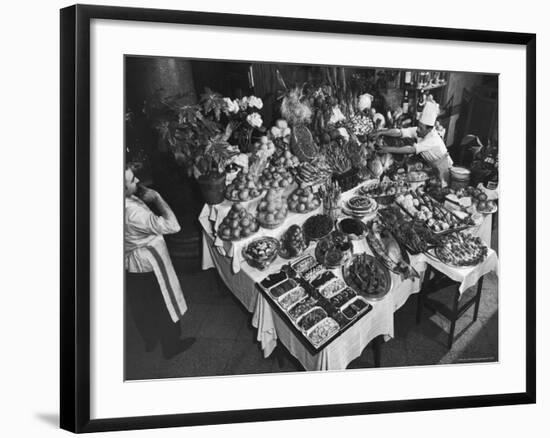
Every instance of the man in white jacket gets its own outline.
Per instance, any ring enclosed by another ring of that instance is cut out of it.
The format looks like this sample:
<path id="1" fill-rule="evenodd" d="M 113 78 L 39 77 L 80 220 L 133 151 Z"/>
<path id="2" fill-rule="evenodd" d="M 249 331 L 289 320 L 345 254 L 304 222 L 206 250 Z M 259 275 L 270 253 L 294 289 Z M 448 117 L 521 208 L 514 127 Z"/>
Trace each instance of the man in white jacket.
<path id="1" fill-rule="evenodd" d="M 193 338 L 180 339 L 179 321 L 186 311 L 187 307 L 180 284 L 173 267 L 163 235 L 177 233 L 180 229 L 176 216 L 158 192 L 138 185 L 139 181 L 130 166 L 125 169 L 125 256 L 126 282 L 126 301 L 138 329 L 144 339 L 147 351 L 152 351 L 160 340 L 165 358 L 169 359 L 189 348 L 195 342 Z M 155 214 L 147 204 L 152 205 L 161 215 Z"/>
<path id="2" fill-rule="evenodd" d="M 386 136 L 393 137 L 412 138 L 415 142 L 413 146 L 391 147 L 382 147 L 379 152 L 386 153 L 409 154 L 420 154 L 425 161 L 433 168 L 444 186 L 449 184 L 450 180 L 450 169 L 453 163 L 449 155 L 444 141 L 434 127 L 439 111 L 439 105 L 432 99 L 426 102 L 421 116 L 416 127 L 397 129 L 399 128 L 380 130 L 374 133 L 371 137 Z"/>

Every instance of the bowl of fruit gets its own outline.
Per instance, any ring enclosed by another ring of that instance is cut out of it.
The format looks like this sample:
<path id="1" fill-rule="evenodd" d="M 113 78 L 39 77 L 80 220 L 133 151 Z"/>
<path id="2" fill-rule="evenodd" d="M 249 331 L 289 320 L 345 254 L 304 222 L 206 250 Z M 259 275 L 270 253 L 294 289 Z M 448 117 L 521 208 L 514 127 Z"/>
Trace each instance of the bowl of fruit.
<path id="1" fill-rule="evenodd" d="M 309 242 L 304 233 L 302 229 L 299 225 L 291 225 L 286 231 L 281 238 L 281 245 L 279 251 L 280 256 L 286 259 L 291 259 L 299 256 L 309 247 Z"/>
<path id="2" fill-rule="evenodd" d="M 261 226 L 267 229 L 273 229 L 279 226 L 285 219 L 288 213 L 288 208 L 286 199 L 282 197 L 280 191 L 273 189 L 268 189 L 266 196 L 259 202 L 257 213 L 257 219 Z"/>
<path id="3" fill-rule="evenodd" d="M 219 225 L 217 232 L 218 236 L 223 240 L 230 241 L 237 241 L 249 237 L 258 231 L 259 225 L 255 217 L 245 209 L 243 205 L 239 203 L 234 203 L 226 216 Z"/>
<path id="4" fill-rule="evenodd" d="M 290 211 L 298 213 L 308 213 L 319 207 L 321 203 L 319 197 L 313 193 L 311 186 L 304 186 L 303 188 L 299 188 L 294 191 L 288 198 L 288 206 Z"/>
<path id="5" fill-rule="evenodd" d="M 264 194 L 262 189 L 258 188 L 253 175 L 242 170 L 226 188 L 225 193 L 225 198 L 233 202 L 245 202 L 253 200 Z"/>

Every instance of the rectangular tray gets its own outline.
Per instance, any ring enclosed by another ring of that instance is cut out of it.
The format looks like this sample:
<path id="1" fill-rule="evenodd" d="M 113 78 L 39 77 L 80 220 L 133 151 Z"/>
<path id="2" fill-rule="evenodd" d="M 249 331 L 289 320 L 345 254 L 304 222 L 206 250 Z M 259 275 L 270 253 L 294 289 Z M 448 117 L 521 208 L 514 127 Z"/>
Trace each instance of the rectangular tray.
<path id="1" fill-rule="evenodd" d="M 310 295 L 319 300 L 316 306 L 320 306 L 327 312 L 328 316 L 336 320 L 340 325 L 340 330 L 328 338 L 322 343 L 316 346 L 311 342 L 307 335 L 297 324 L 298 318 L 295 322 L 287 312 L 293 307 L 291 306 L 287 311 L 282 307 L 277 299 L 274 298 L 269 292 L 261 286 L 260 282 L 256 283 L 256 286 L 260 292 L 266 299 L 274 310 L 285 323 L 308 350 L 312 354 L 316 354 L 336 340 L 340 336 L 364 316 L 369 313 L 372 308 L 370 304 L 366 311 L 358 314 L 353 320 L 349 320 L 344 316 L 325 298 L 303 278 L 297 276 L 293 279 L 306 290 L 306 296 Z"/>

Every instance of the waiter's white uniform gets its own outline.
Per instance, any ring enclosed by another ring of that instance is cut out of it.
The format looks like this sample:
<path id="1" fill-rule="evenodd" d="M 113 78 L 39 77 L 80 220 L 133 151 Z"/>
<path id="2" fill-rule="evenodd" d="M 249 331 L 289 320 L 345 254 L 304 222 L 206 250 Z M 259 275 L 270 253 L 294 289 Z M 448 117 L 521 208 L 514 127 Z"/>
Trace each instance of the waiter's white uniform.
<path id="1" fill-rule="evenodd" d="M 453 162 L 449 155 L 444 141 L 435 129 L 430 130 L 423 138 L 417 137 L 417 127 L 401 128 L 401 134 L 403 138 L 412 138 L 415 142 L 415 150 L 416 154 L 420 154 L 423 158 L 437 173 L 443 183 L 449 184 L 450 176 L 450 169 L 453 164 Z M 439 112 L 439 105 L 432 101 L 428 101 L 425 105 L 419 121 L 424 124 L 430 126 L 434 126 Z"/>
<path id="2" fill-rule="evenodd" d="M 160 216 L 155 215 L 143 201 L 135 196 L 125 197 L 125 269 L 131 273 L 139 273 L 154 272 L 158 282 L 168 311 L 173 322 L 177 322 L 187 310 L 187 305 L 180 284 L 173 267 L 163 235 L 179 232 L 180 227 L 177 221 L 170 221 Z"/>

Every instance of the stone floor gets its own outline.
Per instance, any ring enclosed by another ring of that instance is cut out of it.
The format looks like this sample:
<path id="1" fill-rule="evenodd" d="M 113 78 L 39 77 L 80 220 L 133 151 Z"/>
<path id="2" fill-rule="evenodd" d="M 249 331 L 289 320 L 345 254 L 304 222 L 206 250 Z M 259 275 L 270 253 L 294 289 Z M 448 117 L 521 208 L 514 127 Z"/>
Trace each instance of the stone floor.
<path id="1" fill-rule="evenodd" d="M 218 278 L 216 271 L 212 269 L 191 274 L 181 275 L 180 280 L 183 285 L 189 309 L 182 321 L 182 335 L 196 337 L 196 343 L 188 350 L 170 360 L 163 359 L 160 346 L 148 353 L 131 317 L 126 318 L 126 380 L 229 375 L 285 372 L 294 372 L 303 368 L 284 348 L 278 348 L 279 354 L 264 358 L 251 323 L 251 316 Z M 395 315 L 395 337 L 382 345 L 381 354 L 381 367 L 450 364 L 498 360 L 498 297 L 496 276 L 489 274 L 485 279 L 478 320 L 472 323 L 473 307 L 457 322 L 455 343 L 449 351 L 446 346 L 448 322 L 437 315 L 425 310 L 420 324 L 416 324 L 416 296 L 411 296 L 407 302 Z M 373 367 L 373 349 L 367 346 L 361 355 L 349 364 L 348 368 Z M 451 298 L 452 292 L 444 289 L 434 294 L 444 301 Z M 463 300 L 474 291 L 470 290 L 463 295 Z"/>

